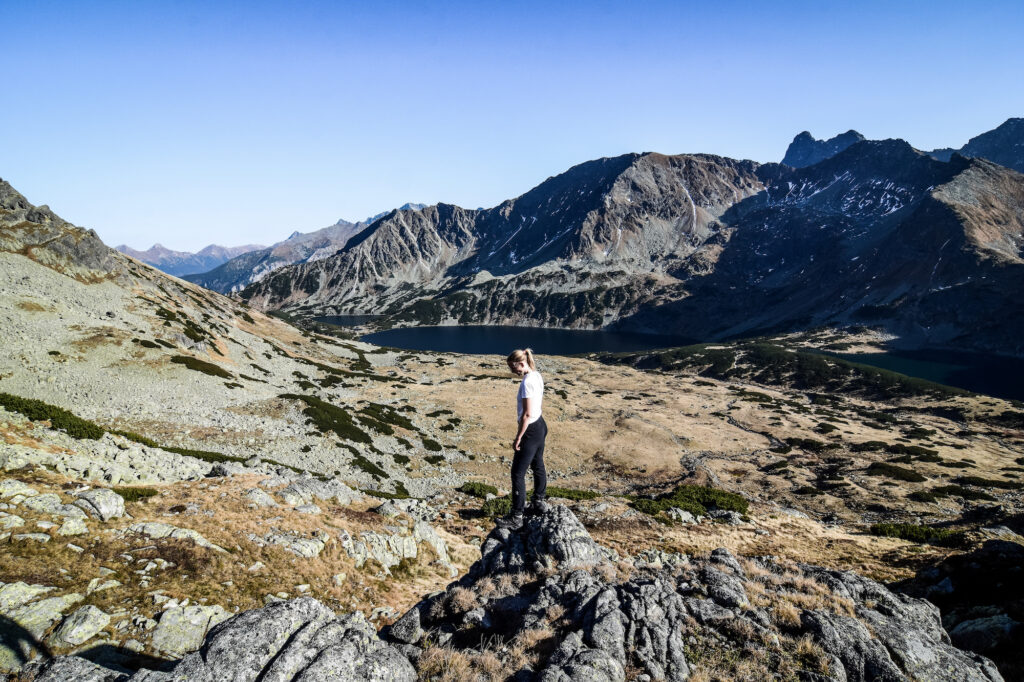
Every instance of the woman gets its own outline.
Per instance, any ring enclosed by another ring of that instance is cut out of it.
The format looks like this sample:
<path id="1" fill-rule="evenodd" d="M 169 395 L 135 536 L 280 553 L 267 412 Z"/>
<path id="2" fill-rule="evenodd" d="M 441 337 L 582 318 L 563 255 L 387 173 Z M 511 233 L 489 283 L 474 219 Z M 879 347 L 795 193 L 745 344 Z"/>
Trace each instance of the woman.
<path id="1" fill-rule="evenodd" d="M 546 486 L 546 474 L 543 457 L 547 427 L 542 415 L 543 389 L 543 380 L 536 368 L 535 360 L 531 349 L 514 350 L 507 358 L 508 365 L 513 374 L 522 377 L 517 396 L 518 429 L 513 444 L 514 453 L 511 471 L 512 490 L 510 514 L 497 522 L 498 527 L 515 530 L 522 526 L 526 500 L 525 485 L 525 475 L 528 468 L 533 468 L 534 492 L 530 509 L 531 513 L 541 513 L 548 508 L 545 502 Z"/>

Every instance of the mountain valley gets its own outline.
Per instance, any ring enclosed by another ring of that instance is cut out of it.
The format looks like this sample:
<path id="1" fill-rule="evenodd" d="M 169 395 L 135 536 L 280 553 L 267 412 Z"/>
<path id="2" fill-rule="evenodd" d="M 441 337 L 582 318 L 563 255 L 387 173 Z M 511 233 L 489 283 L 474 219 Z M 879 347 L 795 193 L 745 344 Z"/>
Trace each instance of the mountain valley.
<path id="1" fill-rule="evenodd" d="M 257 660 L 249 680 L 280 674 L 282 679 L 762 679 L 766 667 L 785 679 L 870 679 L 880 669 L 893 679 L 1020 679 L 1021 596 L 1012 592 L 1021 538 L 1022 405 L 843 364 L 799 349 L 884 347 L 890 335 L 863 327 L 621 356 L 544 357 L 551 509 L 520 534 L 492 530 L 492 517 L 507 509 L 509 414 L 515 383 L 500 357 L 401 351 L 306 331 L 239 302 L 166 275 L 109 248 L 4 184 L 0 185 L 0 316 L 5 352 L 0 359 L 0 665 L 16 679 L 220 679 Z M 673 252 L 706 249 L 724 206 L 775 181 L 762 167 L 712 158 L 633 157 L 576 171 L 596 188 L 649 181 L 665 195 L 679 178 L 704 178 L 692 212 L 678 223 L 689 236 L 670 243 Z M 551 239 L 550 253 L 598 258 L 615 242 L 615 268 L 657 261 L 666 278 L 686 267 L 664 255 L 669 234 L 608 233 L 607 221 L 591 216 L 586 239 Z M 448 206 L 388 214 L 376 228 L 416 234 L 436 263 L 451 262 L 478 237 L 468 229 L 481 215 Z M 1000 168 L 970 160 L 954 168 L 913 155 L 925 183 L 950 173 L 946 193 L 967 173 L 1017 186 Z M 793 191 L 764 198 L 799 213 L 812 192 L 844 205 L 857 185 L 819 193 L 809 180 Z M 984 555 L 994 591 L 977 593 L 957 562 Z M 546 192 L 490 218 L 498 235 L 550 196 Z M 513 240 L 521 261 L 492 254 L 488 266 L 511 277 L 538 257 Z M 590 198 L 568 190 L 563 210 L 590 217 Z M 874 580 L 948 604 L 946 612 L 891 591 Z M 973 235 L 998 259 L 1005 242 L 979 228 Z M 253 624 L 261 621 L 301 635 L 280 642 Z M 860 204 L 864 215 L 885 214 L 893 205 Z M 436 222 L 444 225 L 445 240 L 426 241 Z M 352 267 L 369 273 L 371 261 L 351 258 Z M 382 234 L 371 246 L 390 252 Z"/>

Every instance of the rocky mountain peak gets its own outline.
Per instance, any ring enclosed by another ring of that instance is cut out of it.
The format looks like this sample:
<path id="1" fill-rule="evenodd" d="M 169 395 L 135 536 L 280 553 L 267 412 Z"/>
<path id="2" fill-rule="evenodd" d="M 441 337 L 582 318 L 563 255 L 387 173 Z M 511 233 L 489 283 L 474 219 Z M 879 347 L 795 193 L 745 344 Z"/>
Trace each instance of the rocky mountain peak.
<path id="1" fill-rule="evenodd" d="M 817 140 L 807 131 L 803 131 L 796 136 L 788 147 L 782 163 L 795 168 L 810 166 L 838 153 L 855 143 L 865 140 L 864 136 L 854 130 L 850 130 L 827 140 Z"/>
<path id="2" fill-rule="evenodd" d="M 971 157 L 982 157 L 1001 165 L 1024 173 L 1024 118 L 1010 118 L 995 129 L 970 139 L 959 151 L 961 155 Z"/>
<path id="3" fill-rule="evenodd" d="M 74 226 L 53 213 L 46 205 L 34 206 L 8 183 L 0 179 L 0 251 L 20 253 L 47 267 L 85 282 L 96 282 L 122 273 L 123 269 L 112 251 L 103 243 L 95 232 Z"/>

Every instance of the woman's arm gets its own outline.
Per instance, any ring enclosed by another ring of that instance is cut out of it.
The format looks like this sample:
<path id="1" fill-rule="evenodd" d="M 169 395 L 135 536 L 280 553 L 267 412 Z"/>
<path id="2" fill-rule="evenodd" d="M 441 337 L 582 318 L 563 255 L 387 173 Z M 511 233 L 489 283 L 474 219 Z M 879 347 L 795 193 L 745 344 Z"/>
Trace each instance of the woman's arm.
<path id="1" fill-rule="evenodd" d="M 520 448 L 520 442 L 531 420 L 539 410 L 539 400 L 534 397 L 522 398 L 523 414 L 519 422 L 518 430 L 513 445 L 513 449 L 517 452 Z"/>

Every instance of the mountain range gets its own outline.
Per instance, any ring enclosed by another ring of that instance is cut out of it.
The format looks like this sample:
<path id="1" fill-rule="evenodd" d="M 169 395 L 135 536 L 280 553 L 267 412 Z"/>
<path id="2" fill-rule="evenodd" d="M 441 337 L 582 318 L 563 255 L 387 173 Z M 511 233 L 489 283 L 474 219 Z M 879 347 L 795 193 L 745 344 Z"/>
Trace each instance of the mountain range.
<path id="1" fill-rule="evenodd" d="M 195 253 L 170 250 L 158 243 L 145 251 L 138 251 L 123 244 L 114 248 L 119 251 L 155 267 L 168 274 L 180 276 L 208 271 L 231 259 L 246 253 L 265 248 L 261 245 L 248 245 L 233 247 L 228 247 L 212 244 Z"/>
<path id="2" fill-rule="evenodd" d="M 816 162 L 797 168 L 787 164 L 761 164 L 710 155 L 631 154 L 585 162 L 492 209 L 472 210 L 445 204 L 385 214 L 330 257 L 280 269 L 240 293 L 252 306 L 304 315 L 374 313 L 388 316 L 384 324 L 506 324 L 643 331 L 710 340 L 823 325 L 871 324 L 886 329 L 913 346 L 945 346 L 1013 354 L 1024 352 L 1020 339 L 1021 242 L 1024 231 L 1024 175 L 990 160 L 951 153 L 947 161 L 917 150 L 902 140 L 869 141 L 853 131 L 815 146 L 810 135 L 798 134 L 786 158 Z M 1024 137 L 1018 118 L 964 145 L 965 154 L 985 152 L 1010 164 Z"/>
<path id="3" fill-rule="evenodd" d="M 198 271 L 185 277 L 189 281 L 221 293 L 228 293 L 237 291 L 250 284 L 259 281 L 275 270 L 292 264 L 316 261 L 333 255 L 344 246 L 346 242 L 382 216 L 386 211 L 355 223 L 340 219 L 333 225 L 308 233 L 293 232 L 288 238 L 270 247 L 260 247 L 221 262 L 207 271 Z M 416 210 L 424 208 L 423 204 L 408 203 L 396 210 Z"/>

